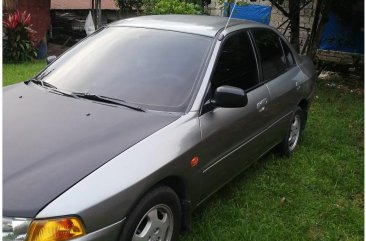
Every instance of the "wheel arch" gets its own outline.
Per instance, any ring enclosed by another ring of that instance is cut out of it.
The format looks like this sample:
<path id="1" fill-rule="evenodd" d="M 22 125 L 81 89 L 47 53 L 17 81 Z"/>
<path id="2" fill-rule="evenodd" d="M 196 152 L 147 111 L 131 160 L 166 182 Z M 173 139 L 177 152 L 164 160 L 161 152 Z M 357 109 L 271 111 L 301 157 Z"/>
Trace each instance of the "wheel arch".
<path id="1" fill-rule="evenodd" d="M 179 198 L 181 203 L 182 217 L 182 226 L 183 230 L 190 229 L 191 223 L 191 203 L 188 190 L 187 185 L 183 178 L 176 176 L 168 176 L 163 179 L 155 185 L 154 186 L 164 185 L 170 187 L 177 194 Z"/>
<path id="2" fill-rule="evenodd" d="M 177 195 L 180 201 L 181 207 L 181 222 L 183 230 L 186 230 L 190 228 L 191 222 L 191 203 L 188 192 L 186 183 L 182 177 L 171 175 L 173 176 L 168 176 L 152 184 L 145 188 L 145 191 L 140 194 L 136 201 L 133 205 L 128 212 L 129 213 L 136 207 L 140 200 L 152 190 L 160 186 L 166 186 L 172 189 Z"/>
<path id="3" fill-rule="evenodd" d="M 304 130 L 306 126 L 308 114 L 308 112 L 310 104 L 308 100 L 304 99 L 303 99 L 299 102 L 298 106 L 302 109 L 302 117 L 301 126 L 301 130 Z"/>
<path id="4" fill-rule="evenodd" d="M 298 106 L 305 112 L 307 112 L 309 107 L 309 101 L 305 99 L 303 99 L 299 102 Z"/>
<path id="5" fill-rule="evenodd" d="M 153 186 L 164 185 L 165 185 L 173 189 L 181 200 L 189 198 L 188 197 L 188 193 L 187 193 L 185 181 L 184 182 L 183 178 L 176 176 L 168 176 L 163 179 Z"/>

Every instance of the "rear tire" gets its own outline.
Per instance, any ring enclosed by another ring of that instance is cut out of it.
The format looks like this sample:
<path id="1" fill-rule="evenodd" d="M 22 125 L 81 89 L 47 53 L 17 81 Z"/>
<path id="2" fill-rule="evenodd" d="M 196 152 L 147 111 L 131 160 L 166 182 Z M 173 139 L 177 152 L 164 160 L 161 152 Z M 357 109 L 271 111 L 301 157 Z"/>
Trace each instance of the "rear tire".
<path id="1" fill-rule="evenodd" d="M 153 189 L 145 195 L 128 216 L 121 235 L 120 241 L 135 241 L 140 240 L 163 241 L 176 241 L 179 234 L 181 222 L 181 209 L 179 197 L 177 195 L 171 188 L 164 186 L 160 186 Z"/>
<path id="2" fill-rule="evenodd" d="M 300 107 L 297 107 L 291 119 L 288 130 L 287 131 L 286 136 L 283 141 L 279 144 L 278 149 L 280 155 L 283 156 L 289 157 L 296 147 L 298 143 L 300 138 L 303 125 L 304 125 L 303 120 L 304 120 L 303 111 Z"/>

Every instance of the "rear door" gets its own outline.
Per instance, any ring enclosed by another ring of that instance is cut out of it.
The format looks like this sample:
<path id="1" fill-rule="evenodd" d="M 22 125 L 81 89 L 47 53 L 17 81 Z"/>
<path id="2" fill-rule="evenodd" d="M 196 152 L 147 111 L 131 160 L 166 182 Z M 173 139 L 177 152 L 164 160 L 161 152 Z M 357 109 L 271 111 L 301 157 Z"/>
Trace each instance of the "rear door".
<path id="1" fill-rule="evenodd" d="M 264 108 L 266 103 L 269 98 L 269 92 L 266 86 L 260 83 L 259 73 L 256 58 L 251 40 L 247 31 L 240 31 L 231 34 L 226 37 L 222 45 L 221 50 L 217 58 L 216 66 L 211 79 L 211 84 L 205 100 L 209 100 L 212 97 L 214 92 L 219 86 L 226 85 L 242 88 L 247 94 L 248 98 L 248 102 L 247 106 L 240 108 L 213 108 L 206 104 L 199 119 L 202 133 L 202 152 L 200 158 L 201 168 L 202 166 L 200 179 L 202 199 L 207 196 L 223 185 L 242 170 L 262 153 L 268 147 L 263 145 L 262 134 L 269 122 L 267 109 Z"/>
<path id="2" fill-rule="evenodd" d="M 270 29 L 252 29 L 251 33 L 255 43 L 260 61 L 261 65 L 263 80 L 269 90 L 270 96 L 267 107 L 270 118 L 273 121 L 270 126 L 266 140 L 275 145 L 283 139 L 286 132 L 291 115 L 297 104 L 299 87 L 301 77 L 298 66 L 297 66 L 289 48 L 279 35 Z"/>

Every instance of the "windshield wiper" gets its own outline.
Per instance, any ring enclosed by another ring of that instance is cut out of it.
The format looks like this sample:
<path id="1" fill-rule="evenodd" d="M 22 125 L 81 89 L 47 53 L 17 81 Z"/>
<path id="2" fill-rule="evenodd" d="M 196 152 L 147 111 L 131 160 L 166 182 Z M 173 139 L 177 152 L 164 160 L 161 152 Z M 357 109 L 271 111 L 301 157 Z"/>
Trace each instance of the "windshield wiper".
<path id="1" fill-rule="evenodd" d="M 139 106 L 136 106 L 126 102 L 126 101 L 110 97 L 99 95 L 87 93 L 77 92 L 72 92 L 71 94 L 74 96 L 85 99 L 97 101 L 99 102 L 111 104 L 123 106 L 137 111 L 146 112 L 144 109 Z"/>
<path id="2" fill-rule="evenodd" d="M 77 97 L 70 92 L 69 93 L 65 91 L 59 89 L 55 86 L 47 82 L 43 81 L 42 80 L 33 78 L 33 79 L 28 80 L 47 89 L 51 92 L 53 93 L 60 94 L 64 96 L 66 96 L 75 98 Z"/>
<path id="3" fill-rule="evenodd" d="M 32 79 L 28 80 L 38 85 L 42 85 L 40 86 L 50 88 L 54 89 L 57 89 L 57 87 L 49 83 L 39 79 L 34 78 Z"/>

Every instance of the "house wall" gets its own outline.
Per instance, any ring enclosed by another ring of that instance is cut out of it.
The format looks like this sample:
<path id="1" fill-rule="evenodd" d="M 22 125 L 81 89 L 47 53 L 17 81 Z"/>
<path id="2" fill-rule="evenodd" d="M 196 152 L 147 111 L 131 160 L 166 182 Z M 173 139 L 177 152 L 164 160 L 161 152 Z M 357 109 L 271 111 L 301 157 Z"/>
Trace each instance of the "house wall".
<path id="1" fill-rule="evenodd" d="M 17 9 L 21 11 L 21 12 L 26 11 L 31 14 L 31 23 L 33 24 L 33 28 L 37 33 L 35 34 L 35 38 L 37 42 L 37 45 L 46 35 L 46 33 L 49 27 L 50 21 L 50 0 L 18 0 L 18 2 Z"/>

